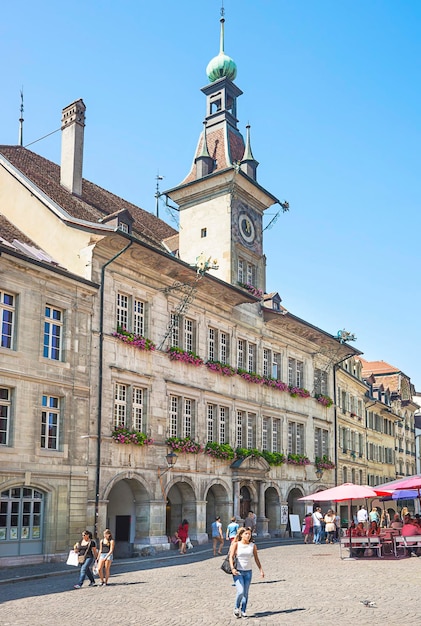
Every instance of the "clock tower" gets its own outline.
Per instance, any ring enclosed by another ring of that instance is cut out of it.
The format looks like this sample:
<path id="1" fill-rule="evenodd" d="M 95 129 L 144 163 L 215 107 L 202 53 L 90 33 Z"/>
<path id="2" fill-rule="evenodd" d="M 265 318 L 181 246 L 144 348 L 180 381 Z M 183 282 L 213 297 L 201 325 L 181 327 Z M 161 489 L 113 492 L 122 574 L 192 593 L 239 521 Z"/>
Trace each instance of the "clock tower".
<path id="1" fill-rule="evenodd" d="M 282 204 L 275 197 L 257 183 L 256 175 L 258 163 L 253 157 L 250 140 L 250 125 L 246 127 L 245 141 L 237 126 L 237 99 L 243 93 L 233 82 L 237 73 L 236 63 L 224 53 L 224 17 L 221 16 L 220 53 L 207 65 L 208 85 L 201 89 L 206 97 L 206 115 L 190 171 L 180 185 L 164 193 L 179 205 L 180 215 L 179 244 L 179 255 L 182 260 L 193 264 L 200 255 L 217 261 L 218 269 L 208 270 L 215 276 L 234 285 L 250 285 L 265 292 L 265 258 L 263 252 L 263 229 L 262 224 L 263 212 L 275 203 Z"/>

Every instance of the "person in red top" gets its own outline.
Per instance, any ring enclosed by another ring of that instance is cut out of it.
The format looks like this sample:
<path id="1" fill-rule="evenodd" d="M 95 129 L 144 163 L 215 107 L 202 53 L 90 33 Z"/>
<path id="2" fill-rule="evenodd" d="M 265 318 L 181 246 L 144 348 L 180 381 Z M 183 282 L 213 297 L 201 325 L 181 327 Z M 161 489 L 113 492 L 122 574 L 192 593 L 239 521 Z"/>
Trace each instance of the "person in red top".
<path id="1" fill-rule="evenodd" d="M 186 541 L 187 541 L 189 525 L 187 520 L 183 519 L 182 523 L 179 525 L 178 530 L 176 533 L 176 537 L 180 540 L 180 554 L 186 554 Z"/>
<path id="2" fill-rule="evenodd" d="M 401 535 L 408 537 L 412 536 L 421 535 L 421 530 L 420 528 L 411 517 L 408 513 L 404 517 L 404 524 L 401 530 Z M 407 553 L 408 556 L 415 555 L 413 556 L 418 556 L 416 548 L 412 548 L 413 542 L 408 542 Z"/>
<path id="3" fill-rule="evenodd" d="M 364 527 L 364 523 L 363 522 L 359 522 L 356 527 L 352 528 L 351 532 L 351 536 L 354 537 L 365 537 L 366 535 L 366 531 Z M 355 547 L 352 551 L 351 555 L 355 557 L 359 557 L 364 556 L 365 548 L 363 547 Z"/>

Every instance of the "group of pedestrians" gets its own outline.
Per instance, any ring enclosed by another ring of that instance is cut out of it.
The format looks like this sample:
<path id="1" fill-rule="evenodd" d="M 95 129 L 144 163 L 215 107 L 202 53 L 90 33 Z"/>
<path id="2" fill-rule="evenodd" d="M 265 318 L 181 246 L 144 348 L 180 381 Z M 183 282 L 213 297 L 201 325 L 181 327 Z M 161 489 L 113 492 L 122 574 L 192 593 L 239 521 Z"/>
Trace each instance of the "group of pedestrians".
<path id="1" fill-rule="evenodd" d="M 316 507 L 313 513 L 307 513 L 304 519 L 302 533 L 304 537 L 304 543 L 310 543 L 311 541 L 315 544 L 328 543 L 333 543 L 337 541 L 340 524 L 340 520 L 336 513 L 330 508 L 324 516 L 323 515 L 320 507 Z"/>
<path id="2" fill-rule="evenodd" d="M 90 580 L 89 586 L 96 586 L 96 584 L 92 568 L 95 562 L 100 582 L 99 586 L 104 586 L 108 585 L 115 543 L 110 530 L 106 529 L 104 532 L 98 548 L 91 532 L 87 530 L 82 531 L 82 539 L 74 545 L 74 550 L 78 555 L 80 566 L 79 579 L 77 584 L 73 585 L 76 590 L 82 587 L 86 577 Z"/>

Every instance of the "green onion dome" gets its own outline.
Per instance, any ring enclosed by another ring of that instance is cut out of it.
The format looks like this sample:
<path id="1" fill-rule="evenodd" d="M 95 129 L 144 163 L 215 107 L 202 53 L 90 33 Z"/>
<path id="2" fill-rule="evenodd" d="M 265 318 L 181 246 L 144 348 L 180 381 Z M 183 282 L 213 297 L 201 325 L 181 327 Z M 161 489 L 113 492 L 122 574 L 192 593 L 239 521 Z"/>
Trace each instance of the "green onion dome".
<path id="1" fill-rule="evenodd" d="M 225 77 L 232 81 L 236 78 L 237 72 L 237 66 L 232 58 L 225 54 L 224 49 L 224 18 L 222 17 L 220 21 L 221 25 L 220 42 L 220 51 L 218 55 L 211 60 L 207 66 L 206 71 L 209 81 L 214 82 L 219 79 Z"/>

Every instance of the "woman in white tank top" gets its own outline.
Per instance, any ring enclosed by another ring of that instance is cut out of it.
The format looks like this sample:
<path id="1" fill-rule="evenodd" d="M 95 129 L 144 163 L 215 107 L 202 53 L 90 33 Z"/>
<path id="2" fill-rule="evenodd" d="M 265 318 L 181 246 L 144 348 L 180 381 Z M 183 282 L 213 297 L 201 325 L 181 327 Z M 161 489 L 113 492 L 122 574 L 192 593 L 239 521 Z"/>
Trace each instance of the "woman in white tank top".
<path id="1" fill-rule="evenodd" d="M 252 540 L 252 529 L 243 527 L 238 530 L 237 535 L 231 545 L 229 555 L 230 564 L 237 592 L 234 610 L 234 616 L 238 618 L 247 617 L 246 611 L 248 600 L 248 594 L 252 576 L 252 562 L 254 557 L 257 566 L 260 570 L 261 577 L 264 578 L 264 573 L 258 555 L 256 546 Z"/>

